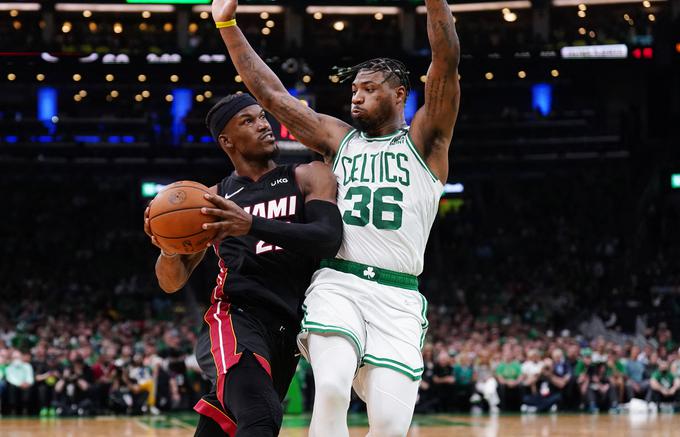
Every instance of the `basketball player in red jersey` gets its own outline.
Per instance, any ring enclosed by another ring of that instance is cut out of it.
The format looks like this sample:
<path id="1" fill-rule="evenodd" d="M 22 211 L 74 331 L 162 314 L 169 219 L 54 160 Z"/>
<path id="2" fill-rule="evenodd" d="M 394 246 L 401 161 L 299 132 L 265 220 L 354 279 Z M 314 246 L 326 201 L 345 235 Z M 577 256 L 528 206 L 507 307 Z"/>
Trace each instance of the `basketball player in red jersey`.
<path id="1" fill-rule="evenodd" d="M 282 403 L 297 365 L 296 337 L 300 328 L 302 298 L 320 258 L 335 255 L 342 241 L 342 223 L 336 204 L 336 181 L 328 167 L 318 162 L 302 165 L 277 166 L 273 161 L 277 148 L 271 128 L 263 110 L 249 94 L 227 96 L 209 111 L 206 121 L 215 140 L 230 158 L 236 170 L 210 189 L 213 195 L 206 195 L 216 208 L 204 208 L 202 212 L 219 218 L 218 222 L 204 224 L 204 228 L 219 230 L 213 248 L 219 259 L 220 272 L 211 295 L 211 305 L 204 317 L 206 328 L 198 340 L 196 355 L 202 370 L 213 381 L 213 389 L 196 404 L 195 409 L 201 415 L 195 436 L 265 437 L 278 435 L 282 420 Z M 189 255 L 172 254 L 161 251 L 156 264 L 156 274 L 162 289 L 170 293 L 181 289 L 206 252 Z M 159 245 L 150 232 L 147 209 L 145 216 L 145 230 L 154 244 Z"/>

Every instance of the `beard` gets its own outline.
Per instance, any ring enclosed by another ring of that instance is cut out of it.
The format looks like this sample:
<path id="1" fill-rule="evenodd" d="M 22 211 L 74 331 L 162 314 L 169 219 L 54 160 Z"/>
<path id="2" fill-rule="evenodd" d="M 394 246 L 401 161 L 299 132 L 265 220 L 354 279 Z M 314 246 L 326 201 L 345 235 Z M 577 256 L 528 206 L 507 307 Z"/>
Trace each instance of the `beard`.
<path id="1" fill-rule="evenodd" d="M 393 115 L 393 108 L 390 103 L 386 101 L 382 101 L 372 113 L 365 112 L 356 117 L 352 118 L 353 126 L 363 132 L 372 133 L 376 133 L 379 129 L 390 121 Z"/>
<path id="2" fill-rule="evenodd" d="M 353 127 L 360 131 L 365 132 L 369 132 L 374 130 L 376 123 L 372 120 L 364 118 L 353 118 L 352 123 Z"/>

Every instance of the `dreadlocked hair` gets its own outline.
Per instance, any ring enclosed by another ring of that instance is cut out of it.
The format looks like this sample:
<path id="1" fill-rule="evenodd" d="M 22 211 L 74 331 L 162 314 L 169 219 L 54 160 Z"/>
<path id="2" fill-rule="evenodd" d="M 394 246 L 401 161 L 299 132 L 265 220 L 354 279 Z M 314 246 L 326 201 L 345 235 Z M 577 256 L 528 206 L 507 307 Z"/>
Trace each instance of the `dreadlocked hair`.
<path id="1" fill-rule="evenodd" d="M 359 71 L 366 70 L 373 72 L 384 72 L 385 80 L 393 83 L 398 82 L 398 85 L 405 86 L 407 96 L 411 88 L 409 77 L 409 72 L 404 64 L 400 61 L 388 58 L 376 58 L 361 63 L 351 67 L 333 67 L 340 82 L 343 82 L 356 76 Z"/>

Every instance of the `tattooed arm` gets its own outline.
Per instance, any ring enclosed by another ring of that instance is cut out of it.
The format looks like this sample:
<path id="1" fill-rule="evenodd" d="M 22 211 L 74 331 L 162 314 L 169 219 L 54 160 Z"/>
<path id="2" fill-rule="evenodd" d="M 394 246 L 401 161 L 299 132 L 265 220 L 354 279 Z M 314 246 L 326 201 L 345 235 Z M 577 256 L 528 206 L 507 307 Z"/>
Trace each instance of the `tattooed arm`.
<path id="1" fill-rule="evenodd" d="M 448 174 L 448 153 L 459 108 L 460 92 L 458 77 L 458 67 L 460 55 L 460 47 L 452 15 L 446 0 L 426 0 L 427 16 L 427 31 L 432 53 L 432 60 L 428 71 L 425 89 L 425 104 L 415 115 L 410 132 L 415 145 L 437 177 L 445 184 Z"/>
<path id="2" fill-rule="evenodd" d="M 291 131 L 300 142 L 315 151 L 323 155 L 327 162 L 331 162 L 342 139 L 351 128 L 347 123 L 330 116 L 317 113 L 289 94 L 279 79 L 253 49 L 237 26 L 220 29 L 220 33 L 235 67 L 249 90 L 263 107 Z M 215 0 L 212 4 L 212 13 L 214 21 L 227 21 L 235 17 L 237 5 L 237 0 Z"/>

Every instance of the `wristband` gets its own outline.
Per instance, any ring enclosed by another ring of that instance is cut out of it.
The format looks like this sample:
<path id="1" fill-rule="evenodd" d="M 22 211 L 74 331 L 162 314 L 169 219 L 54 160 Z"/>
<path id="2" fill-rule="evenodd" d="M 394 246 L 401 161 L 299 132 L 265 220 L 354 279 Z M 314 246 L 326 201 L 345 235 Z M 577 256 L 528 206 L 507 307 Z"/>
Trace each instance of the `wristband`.
<path id="1" fill-rule="evenodd" d="M 166 252 L 162 249 L 161 250 L 161 256 L 163 256 L 167 258 L 173 258 L 177 256 L 178 255 L 177 253 L 171 254 L 170 254 Z"/>
<path id="2" fill-rule="evenodd" d="M 221 28 L 226 28 L 231 27 L 236 25 L 236 20 L 235 18 L 227 21 L 219 21 L 215 22 L 216 26 L 216 28 L 220 29 Z"/>

